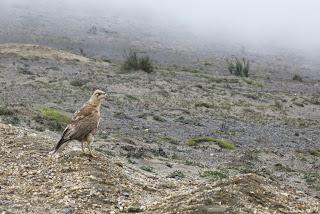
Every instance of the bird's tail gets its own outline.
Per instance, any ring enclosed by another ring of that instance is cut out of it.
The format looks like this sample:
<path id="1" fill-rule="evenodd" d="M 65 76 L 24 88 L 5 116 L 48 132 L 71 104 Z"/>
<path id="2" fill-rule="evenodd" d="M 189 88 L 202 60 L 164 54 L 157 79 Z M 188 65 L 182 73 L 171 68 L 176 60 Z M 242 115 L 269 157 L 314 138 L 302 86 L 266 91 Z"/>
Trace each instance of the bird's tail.
<path id="1" fill-rule="evenodd" d="M 68 141 L 63 138 L 65 137 L 62 137 L 56 145 L 49 153 L 51 155 L 55 154 L 62 145 L 66 142 Z"/>
<path id="2" fill-rule="evenodd" d="M 62 145 L 68 141 L 70 141 L 66 138 L 67 130 L 68 132 L 68 128 L 67 126 L 62 135 L 62 136 L 59 141 L 55 146 L 49 153 L 51 155 L 55 154 Z"/>

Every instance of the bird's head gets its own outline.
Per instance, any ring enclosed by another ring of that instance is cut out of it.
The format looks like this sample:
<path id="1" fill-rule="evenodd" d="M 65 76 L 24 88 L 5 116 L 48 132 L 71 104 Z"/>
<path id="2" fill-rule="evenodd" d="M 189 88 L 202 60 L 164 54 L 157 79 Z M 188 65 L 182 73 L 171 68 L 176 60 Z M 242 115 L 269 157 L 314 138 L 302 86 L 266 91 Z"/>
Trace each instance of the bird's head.
<path id="1" fill-rule="evenodd" d="M 106 92 L 105 92 L 101 90 L 95 90 L 89 101 L 90 104 L 95 106 L 99 106 L 100 105 L 102 100 L 106 97 Z"/>

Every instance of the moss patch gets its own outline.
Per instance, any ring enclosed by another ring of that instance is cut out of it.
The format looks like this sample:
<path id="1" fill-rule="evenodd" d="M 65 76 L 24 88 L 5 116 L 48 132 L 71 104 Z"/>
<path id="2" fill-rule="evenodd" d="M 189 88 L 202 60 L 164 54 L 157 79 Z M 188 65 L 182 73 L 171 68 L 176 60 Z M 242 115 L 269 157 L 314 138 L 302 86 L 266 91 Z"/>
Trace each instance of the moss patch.
<path id="1" fill-rule="evenodd" d="M 68 123 L 70 120 L 70 118 L 66 113 L 59 110 L 52 108 L 47 107 L 38 109 L 42 114 L 42 115 L 48 118 L 56 121 L 60 123 Z"/>
<path id="2" fill-rule="evenodd" d="M 36 122 L 41 124 L 50 129 L 48 130 L 55 131 L 59 131 L 63 130 L 63 129 L 70 120 L 70 118 L 67 114 L 67 113 L 53 108 L 45 107 L 43 108 L 38 108 L 37 111 L 36 115 L 33 118 Z"/>
<path id="3" fill-rule="evenodd" d="M 199 137 L 197 138 L 192 138 L 187 141 L 187 145 L 190 146 L 196 146 L 200 144 L 198 143 L 207 142 L 216 142 L 219 146 L 220 147 L 224 149 L 228 149 L 231 150 L 235 149 L 235 145 L 231 142 L 229 140 L 220 138 L 206 137 Z"/>

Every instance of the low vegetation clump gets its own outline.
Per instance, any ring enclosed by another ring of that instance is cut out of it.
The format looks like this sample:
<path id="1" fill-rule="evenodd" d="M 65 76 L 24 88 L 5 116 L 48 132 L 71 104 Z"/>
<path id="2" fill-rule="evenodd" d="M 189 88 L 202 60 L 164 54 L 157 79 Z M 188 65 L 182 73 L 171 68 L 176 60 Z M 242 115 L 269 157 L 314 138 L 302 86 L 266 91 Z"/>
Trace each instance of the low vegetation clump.
<path id="1" fill-rule="evenodd" d="M 3 116 L 3 121 L 8 124 L 16 125 L 20 123 L 20 119 L 15 115 L 16 113 L 16 111 L 12 109 L 7 106 L 0 106 L 0 116 Z"/>
<path id="2" fill-rule="evenodd" d="M 193 166 L 197 166 L 202 168 L 206 167 L 204 165 L 198 162 L 193 161 L 189 160 L 186 160 L 185 163 L 185 165 Z"/>
<path id="3" fill-rule="evenodd" d="M 306 173 L 304 177 L 304 178 L 308 185 L 318 191 L 320 191 L 320 173 L 316 172 L 309 172 L 311 173 Z"/>
<path id="4" fill-rule="evenodd" d="M 164 142 L 177 145 L 178 143 L 179 145 L 179 140 L 173 137 L 167 136 L 160 139 L 161 142 Z"/>
<path id="5" fill-rule="evenodd" d="M 315 149 L 313 150 L 309 150 L 309 153 L 314 156 L 319 157 L 320 157 L 320 149 Z"/>
<path id="6" fill-rule="evenodd" d="M 84 80 L 78 79 L 74 79 L 76 80 L 72 80 L 70 83 L 70 85 L 77 87 L 81 87 L 86 84 L 86 81 Z"/>
<path id="7" fill-rule="evenodd" d="M 154 168 L 150 166 L 141 166 L 140 169 L 141 169 L 148 172 L 153 172 L 154 170 Z"/>
<path id="8" fill-rule="evenodd" d="M 215 171 L 207 170 L 208 171 L 199 172 L 199 176 L 205 178 L 209 178 L 211 180 L 220 180 L 226 178 L 228 178 L 226 177 L 228 176 L 223 173 L 219 171 Z"/>
<path id="9" fill-rule="evenodd" d="M 209 103 L 205 102 L 198 102 L 200 103 L 195 103 L 195 104 L 196 109 L 198 107 L 213 108 L 215 107 L 214 104 Z"/>
<path id="10" fill-rule="evenodd" d="M 250 65 L 249 60 L 248 60 L 244 58 L 240 59 L 236 57 L 235 57 L 231 59 L 232 60 L 227 59 L 228 69 L 231 74 L 237 76 L 244 77 L 248 77 L 249 75 Z"/>
<path id="11" fill-rule="evenodd" d="M 274 166 L 277 171 L 288 172 L 293 172 L 293 170 L 291 168 L 280 163 L 276 163 Z"/>
<path id="12" fill-rule="evenodd" d="M 235 149 L 235 145 L 231 142 L 228 140 L 220 138 L 206 137 L 200 137 L 196 138 L 192 138 L 187 141 L 187 145 L 192 146 L 198 146 L 200 143 L 205 142 L 214 142 L 218 144 L 220 148 L 231 150 Z"/>
<path id="13" fill-rule="evenodd" d="M 125 60 L 122 66 L 122 69 L 125 70 L 142 70 L 148 73 L 150 73 L 154 71 L 154 68 L 153 63 L 149 56 L 145 56 L 139 57 L 136 51 L 133 51 L 131 50 L 128 55 L 127 53 L 125 56 Z"/>
<path id="14" fill-rule="evenodd" d="M 169 178 L 176 178 L 180 179 L 185 177 L 184 173 L 183 172 L 179 170 L 176 170 L 174 171 L 167 176 Z"/>
<path id="15" fill-rule="evenodd" d="M 152 61 L 149 56 L 143 56 L 145 57 L 141 57 L 139 60 L 139 69 L 140 69 L 148 73 L 154 72 L 153 71 L 154 69 Z"/>
<path id="16" fill-rule="evenodd" d="M 40 108 L 38 109 L 38 113 L 34 116 L 34 120 L 39 123 L 49 128 L 49 130 L 54 131 L 59 131 L 63 130 L 66 125 L 70 120 L 69 116 L 66 113 L 53 108 L 43 107 L 45 108 Z"/>
<path id="17" fill-rule="evenodd" d="M 0 115 L 9 116 L 14 115 L 15 111 L 13 110 L 12 110 L 6 106 L 0 106 Z"/>
<path id="18" fill-rule="evenodd" d="M 166 122 L 166 119 L 158 115 L 154 115 L 153 118 L 155 121 L 162 122 Z"/>
<path id="19" fill-rule="evenodd" d="M 292 79 L 294 81 L 303 82 L 303 79 L 300 75 L 296 74 L 295 74 Z"/>
<path id="20" fill-rule="evenodd" d="M 20 123 L 20 120 L 17 116 L 14 115 L 4 118 L 4 121 L 8 124 L 16 125 Z"/>
<path id="21" fill-rule="evenodd" d="M 274 102 L 274 106 L 279 110 L 283 110 L 284 108 L 284 106 L 281 100 L 275 99 Z"/>
<path id="22" fill-rule="evenodd" d="M 220 138 L 216 139 L 215 139 L 214 143 L 215 141 L 220 147 L 224 149 L 233 150 L 235 149 L 235 145 L 231 142 L 228 140 Z"/>

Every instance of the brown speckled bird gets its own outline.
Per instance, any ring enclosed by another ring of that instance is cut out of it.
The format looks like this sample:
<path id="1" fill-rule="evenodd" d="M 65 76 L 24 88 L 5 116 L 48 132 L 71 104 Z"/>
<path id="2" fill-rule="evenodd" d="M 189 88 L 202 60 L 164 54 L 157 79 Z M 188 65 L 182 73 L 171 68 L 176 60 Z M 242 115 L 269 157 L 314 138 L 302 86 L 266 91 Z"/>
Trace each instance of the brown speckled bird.
<path id="1" fill-rule="evenodd" d="M 102 100 L 106 97 L 106 93 L 100 90 L 96 90 L 91 97 L 88 102 L 83 105 L 79 111 L 75 112 L 71 120 L 70 124 L 68 124 L 63 133 L 61 138 L 57 144 L 49 154 L 55 154 L 61 146 L 66 143 L 70 141 L 75 140 L 82 142 L 82 150 L 85 154 L 84 147 L 84 143 L 87 143 L 87 146 L 90 152 L 90 155 L 93 156 L 90 144 L 94 141 L 94 135 L 99 125 L 100 119 L 100 109 Z"/>

